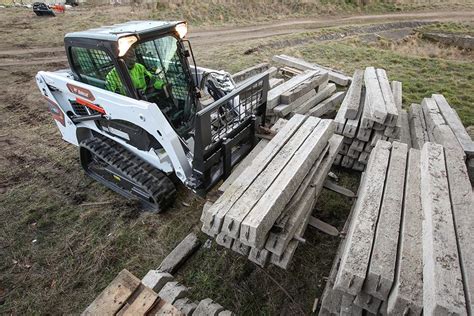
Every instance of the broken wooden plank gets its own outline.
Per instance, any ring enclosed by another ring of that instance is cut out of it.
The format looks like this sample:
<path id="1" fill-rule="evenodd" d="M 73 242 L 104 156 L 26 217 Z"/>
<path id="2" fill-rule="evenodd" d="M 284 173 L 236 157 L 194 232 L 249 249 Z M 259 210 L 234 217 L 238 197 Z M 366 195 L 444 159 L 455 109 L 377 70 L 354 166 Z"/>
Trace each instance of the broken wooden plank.
<path id="1" fill-rule="evenodd" d="M 282 172 L 278 176 L 252 210 L 247 216 L 241 224 L 240 239 L 244 243 L 254 247 L 261 248 L 264 246 L 267 234 L 298 187 L 300 183 L 327 144 L 329 139 L 334 134 L 334 125 L 332 120 L 320 120 L 320 122 L 312 132 L 298 151 Z M 314 117 L 309 117 L 308 121 L 312 119 Z"/>
<path id="2" fill-rule="evenodd" d="M 124 316 L 146 315 L 154 306 L 156 302 L 160 299 L 157 293 L 148 287 L 143 285 L 141 285 L 129 299 L 126 305 L 121 309 L 117 315 Z"/>
<path id="3" fill-rule="evenodd" d="M 200 242 L 197 237 L 194 233 L 190 233 L 175 247 L 161 263 L 157 270 L 161 272 L 167 272 L 173 274 L 200 246 Z"/>
<path id="4" fill-rule="evenodd" d="M 139 279 L 124 268 L 117 276 L 96 298 L 83 312 L 81 315 L 114 315 L 120 310 L 127 300 L 141 284 Z"/>
<path id="5" fill-rule="evenodd" d="M 266 167 L 259 176 L 252 184 L 248 186 L 246 190 L 232 206 L 226 214 L 222 228 L 222 232 L 235 239 L 239 238 L 241 230 L 241 224 L 254 207 L 266 192 L 266 188 L 272 185 L 272 184 L 289 165 L 296 155 L 296 154 L 305 142 L 306 138 L 313 133 L 313 130 L 317 130 L 321 120 L 317 118 L 309 117 L 288 142 L 284 145 L 282 149 Z"/>
<path id="6" fill-rule="evenodd" d="M 347 102 L 347 109 L 345 114 L 345 118 L 351 120 L 355 120 L 358 116 L 360 119 L 361 113 L 360 106 L 361 102 L 363 85 L 363 81 L 364 71 L 360 70 L 356 70 L 353 76 L 353 80 L 348 90 L 345 98 L 343 102 Z"/>
<path id="7" fill-rule="evenodd" d="M 354 193 L 352 191 L 337 184 L 333 181 L 328 179 L 326 179 L 324 183 L 324 188 L 340 194 L 350 198 L 354 198 L 356 197 Z"/>
<path id="8" fill-rule="evenodd" d="M 311 216 L 308 223 L 311 226 L 329 235 L 334 236 L 339 236 L 339 232 L 337 228 L 325 222 L 320 220 L 317 218 L 313 216 Z"/>
<path id="9" fill-rule="evenodd" d="M 295 115 L 268 144 L 255 158 L 250 168 L 246 168 L 238 178 L 230 185 L 216 202 L 207 210 L 203 210 L 201 221 L 204 224 L 202 230 L 208 234 L 215 235 L 219 233 L 221 229 L 222 223 L 227 212 L 253 182 L 259 177 L 260 173 L 264 170 L 274 157 L 300 127 L 306 119 L 306 116 Z"/>
<path id="10" fill-rule="evenodd" d="M 431 142 L 424 144 L 421 154 L 421 201 L 424 216 L 423 229 L 423 313 L 430 315 L 440 314 L 466 315 L 467 313 L 460 266 L 457 248 L 457 244 L 450 197 L 448 180 L 446 173 L 446 163 L 442 146 Z"/>
<path id="11" fill-rule="evenodd" d="M 369 159 L 365 176 L 366 180 L 363 185 L 355 206 L 354 217 L 346 237 L 346 247 L 342 257 L 341 264 L 335 282 L 335 288 L 352 295 L 357 295 L 361 290 L 365 279 L 370 257 L 373 241 L 375 231 L 375 227 L 379 212 L 390 154 L 391 143 L 383 141 L 379 141 L 373 151 Z"/>

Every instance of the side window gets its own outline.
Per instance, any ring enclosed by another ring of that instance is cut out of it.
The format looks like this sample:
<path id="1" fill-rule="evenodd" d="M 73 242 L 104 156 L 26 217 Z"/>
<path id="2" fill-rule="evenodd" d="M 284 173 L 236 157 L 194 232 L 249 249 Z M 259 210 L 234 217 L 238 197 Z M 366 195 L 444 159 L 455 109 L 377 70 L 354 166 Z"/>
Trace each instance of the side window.
<path id="1" fill-rule="evenodd" d="M 72 47 L 71 50 L 74 67 L 80 78 L 80 81 L 96 87 L 104 89 L 124 95 L 127 95 L 125 87 L 111 59 L 107 53 L 101 50 L 78 47 Z"/>

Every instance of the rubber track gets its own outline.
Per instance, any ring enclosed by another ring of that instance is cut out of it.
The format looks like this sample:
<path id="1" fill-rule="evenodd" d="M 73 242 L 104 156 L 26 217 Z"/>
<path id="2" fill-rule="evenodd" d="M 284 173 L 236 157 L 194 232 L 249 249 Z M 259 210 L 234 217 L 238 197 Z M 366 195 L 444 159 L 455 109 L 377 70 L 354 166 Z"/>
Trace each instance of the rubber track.
<path id="1" fill-rule="evenodd" d="M 161 171 L 143 160 L 116 142 L 105 137 L 92 137 L 84 140 L 80 142 L 80 146 L 87 149 L 94 155 L 98 157 L 102 160 L 122 173 L 120 176 L 124 176 L 135 183 L 142 190 L 151 195 L 156 202 L 154 210 L 159 212 L 167 209 L 172 205 L 176 197 L 176 188 L 172 181 Z"/>

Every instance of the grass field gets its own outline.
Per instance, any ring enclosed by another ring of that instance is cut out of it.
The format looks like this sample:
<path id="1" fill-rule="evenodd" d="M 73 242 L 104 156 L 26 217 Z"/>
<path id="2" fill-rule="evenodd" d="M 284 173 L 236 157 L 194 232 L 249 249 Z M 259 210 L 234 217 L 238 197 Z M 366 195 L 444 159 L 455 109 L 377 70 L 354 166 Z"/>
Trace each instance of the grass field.
<path id="1" fill-rule="evenodd" d="M 173 209 L 164 214 L 141 213 L 138 208 L 85 176 L 79 166 L 77 149 L 63 142 L 34 83 L 34 76 L 37 71 L 64 68 L 66 63 L 0 69 L 0 144 L 2 148 L 0 156 L 0 314 L 75 314 L 84 309 L 121 269 L 126 268 L 139 277 L 157 266 L 175 245 L 191 231 L 197 232 L 204 243 L 207 239 L 199 230 L 199 219 L 204 201 L 180 186 L 178 201 Z M 304 35 L 279 37 L 206 47 L 202 46 L 195 49 L 199 65 L 235 72 L 247 66 L 270 60 L 272 55 L 283 53 L 299 57 L 351 73 L 357 68 L 373 66 L 386 68 L 390 79 L 403 81 L 403 102 L 405 107 L 434 93 L 443 93 L 458 112 L 466 126 L 474 125 L 474 65 L 472 52 L 437 46 L 439 52 L 433 55 L 433 47 L 419 38 L 410 38 L 405 42 L 395 43 L 387 39 L 367 43 L 356 37 L 335 41 L 299 41 L 304 37 L 316 35 L 310 32 Z M 211 243 L 210 248 L 201 248 L 179 272 L 177 276 L 190 290 L 193 299 L 213 298 L 226 307 L 241 314 L 292 314 L 309 313 L 315 297 L 320 297 L 339 240 L 309 228 L 305 236 L 307 242 L 298 248 L 292 268 L 287 271 L 272 267 L 264 271 L 240 256 Z M 324 190 L 316 208 L 315 215 L 341 229 L 350 208 L 352 201 Z M 11 34 L 17 34 L 17 42 L 28 44 L 28 37 L 34 38 L 39 47 L 51 40 L 44 35 L 20 30 L 21 25 L 12 24 Z M 355 191 L 358 185 L 359 173 L 335 169 L 343 185 Z M 114 17 L 99 14 L 92 24 L 100 24 L 124 17 L 123 12 Z M 61 32 L 80 26 L 62 26 L 54 40 L 54 45 L 60 45 Z M 31 30 L 47 26 L 46 22 L 35 20 L 30 26 Z M 85 25 L 91 14 L 72 18 Z M 465 30 L 464 23 L 440 27 Z M 286 40 L 297 40 L 289 47 L 284 45 Z M 323 33 L 339 32 L 339 29 L 325 29 Z M 408 44 L 408 49 L 393 49 Z M 285 288 L 289 296 L 282 291 L 280 286 Z M 466 32 L 473 31 L 468 25 Z"/>

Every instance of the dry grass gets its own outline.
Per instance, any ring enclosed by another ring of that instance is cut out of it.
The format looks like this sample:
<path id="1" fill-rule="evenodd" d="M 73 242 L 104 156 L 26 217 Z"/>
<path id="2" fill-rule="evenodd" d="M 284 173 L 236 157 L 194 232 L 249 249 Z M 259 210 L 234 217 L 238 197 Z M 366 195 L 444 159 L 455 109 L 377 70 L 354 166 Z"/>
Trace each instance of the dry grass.
<path id="1" fill-rule="evenodd" d="M 47 66 L 0 68 L 0 177 L 0 314 L 64 314 L 79 313 L 123 267 L 140 276 L 157 266 L 165 255 L 190 231 L 199 231 L 199 219 L 203 201 L 180 186 L 178 199 L 192 205 L 188 208 L 178 204 L 166 214 L 139 213 L 136 207 L 84 175 L 77 160 L 77 149 L 63 142 L 35 85 L 33 77 L 38 70 L 53 70 L 67 67 L 66 62 Z M 403 80 L 404 86 L 404 105 L 415 102 L 434 92 L 443 92 L 457 109 L 465 124 L 474 124 L 473 97 L 470 92 L 474 91 L 473 63 L 463 60 L 452 60 L 443 55 L 433 58 L 414 55 L 408 50 L 399 52 L 377 46 L 368 47 L 357 41 L 326 43 L 303 41 L 290 47 L 267 47 L 250 54 L 243 54 L 249 49 L 262 45 L 262 40 L 195 48 L 199 65 L 235 71 L 263 61 L 270 61 L 273 54 L 286 53 L 350 72 L 357 68 L 372 65 L 386 68 L 391 79 Z M 177 276 L 191 291 L 192 299 L 214 298 L 228 308 L 242 314 L 296 314 L 299 310 L 269 277 L 246 259 L 213 244 L 210 249 L 201 249 L 183 268 Z M 148 12 L 140 8 L 130 15 L 126 6 L 116 10 L 75 11 L 53 20 L 32 18 L 19 9 L 0 13 L 0 49 L 61 46 L 63 32 L 147 16 Z M 298 305 L 309 313 L 314 298 L 320 296 L 339 240 L 308 228 L 307 243 L 298 249 L 294 263 L 288 272 L 272 267 L 267 270 L 270 276 L 287 289 Z M 350 201 L 325 190 L 317 206 L 316 216 L 341 228 L 351 205 Z M 344 185 L 355 191 L 358 184 L 358 174 L 335 169 Z M 100 207 L 83 207 L 81 203 L 112 201 Z M 200 234 L 202 241 L 207 237 Z"/>

